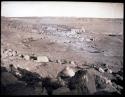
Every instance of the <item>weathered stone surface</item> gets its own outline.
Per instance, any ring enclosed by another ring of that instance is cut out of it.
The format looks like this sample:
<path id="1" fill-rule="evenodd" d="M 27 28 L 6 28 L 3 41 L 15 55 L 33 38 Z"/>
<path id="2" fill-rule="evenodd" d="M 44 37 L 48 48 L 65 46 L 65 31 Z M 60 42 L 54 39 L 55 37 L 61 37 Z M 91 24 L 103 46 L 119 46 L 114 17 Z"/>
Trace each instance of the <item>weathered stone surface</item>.
<path id="1" fill-rule="evenodd" d="M 28 55 L 24 55 L 24 59 L 26 60 L 30 60 L 30 56 Z"/>
<path id="2" fill-rule="evenodd" d="M 101 76 L 97 75 L 95 76 L 96 88 L 98 89 L 102 89 L 106 88 L 107 84 L 106 81 L 107 79 Z"/>
<path id="3" fill-rule="evenodd" d="M 24 57 L 24 55 L 20 54 L 17 55 L 22 58 Z"/>
<path id="4" fill-rule="evenodd" d="M 77 64 L 73 61 L 71 61 L 70 64 L 75 65 Z"/>
<path id="5" fill-rule="evenodd" d="M 104 73 L 105 72 L 100 66 L 98 70 L 100 71 L 98 72 Z"/>
<path id="6" fill-rule="evenodd" d="M 67 66 L 68 67 L 66 67 L 60 72 L 60 76 L 69 77 L 73 77 L 75 75 L 75 71 L 71 68 Z"/>
<path id="7" fill-rule="evenodd" d="M 70 79 L 69 86 L 71 90 L 74 90 L 74 88 L 77 92 L 77 94 L 82 95 L 88 95 L 93 93 L 96 92 L 95 80 L 93 74 L 90 73 L 86 70 L 80 70 L 76 72 L 75 76 Z"/>
<path id="8" fill-rule="evenodd" d="M 66 84 L 64 80 L 62 79 L 61 78 L 61 77 L 56 78 L 58 79 L 58 83 L 62 86 L 65 86 Z"/>
<path id="9" fill-rule="evenodd" d="M 47 56 L 38 56 L 37 59 L 36 63 L 37 62 L 49 62 L 49 60 Z"/>
<path id="10" fill-rule="evenodd" d="M 112 73 L 112 70 L 110 69 L 107 70 L 108 73 Z"/>

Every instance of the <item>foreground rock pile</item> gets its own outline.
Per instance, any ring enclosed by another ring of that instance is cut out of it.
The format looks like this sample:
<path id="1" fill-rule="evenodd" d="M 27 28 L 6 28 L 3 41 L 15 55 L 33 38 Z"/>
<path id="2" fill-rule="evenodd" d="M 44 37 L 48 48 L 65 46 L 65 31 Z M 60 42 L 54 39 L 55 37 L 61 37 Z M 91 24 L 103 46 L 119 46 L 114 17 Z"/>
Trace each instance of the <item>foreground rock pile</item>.
<path id="1" fill-rule="evenodd" d="M 44 78 L 39 75 L 39 74 L 32 72 L 26 70 L 18 67 L 17 69 L 11 69 L 15 67 L 12 64 L 9 71 L 4 67 L 1 68 L 2 74 L 1 73 L 2 79 L 2 83 L 1 88 L 3 96 L 4 95 L 101 95 L 99 94 L 106 95 L 121 94 L 115 86 L 113 86 L 113 83 L 105 77 L 94 73 L 93 74 L 92 69 L 81 69 L 74 71 L 71 67 L 67 67 L 58 74 L 57 78 L 52 78 L 48 77 Z"/>

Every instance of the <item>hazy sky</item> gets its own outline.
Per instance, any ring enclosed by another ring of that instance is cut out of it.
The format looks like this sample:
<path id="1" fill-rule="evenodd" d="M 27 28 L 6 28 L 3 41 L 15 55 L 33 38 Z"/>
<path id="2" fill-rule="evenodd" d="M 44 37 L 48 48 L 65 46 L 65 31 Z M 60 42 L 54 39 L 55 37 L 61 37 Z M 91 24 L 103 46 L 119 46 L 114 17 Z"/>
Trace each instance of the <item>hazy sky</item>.
<path id="1" fill-rule="evenodd" d="M 123 18 L 123 3 L 104 3 L 98 2 L 100 3 L 92 2 L 34 2 L 17 2 L 13 1 L 9 2 L 9 1 L 7 2 L 2 2 L 1 5 L 1 14 L 2 16 L 13 17 L 33 16 L 59 16 L 76 17 L 88 17 L 105 18 Z"/>

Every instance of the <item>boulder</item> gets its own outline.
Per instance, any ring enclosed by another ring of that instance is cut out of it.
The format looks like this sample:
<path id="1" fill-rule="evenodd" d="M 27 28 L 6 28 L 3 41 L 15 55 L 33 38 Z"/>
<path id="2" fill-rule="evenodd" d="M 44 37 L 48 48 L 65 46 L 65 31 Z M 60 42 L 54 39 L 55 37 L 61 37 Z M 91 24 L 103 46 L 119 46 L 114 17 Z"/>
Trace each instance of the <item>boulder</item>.
<path id="1" fill-rule="evenodd" d="M 24 55 L 20 54 L 18 54 L 19 57 L 24 58 Z"/>
<path id="2" fill-rule="evenodd" d="M 86 41 L 88 42 L 92 41 L 91 40 L 87 38 Z"/>
<path id="3" fill-rule="evenodd" d="M 95 76 L 96 88 L 98 89 L 102 89 L 106 88 L 107 84 L 106 80 L 108 80 L 106 78 L 98 75 Z"/>
<path id="4" fill-rule="evenodd" d="M 98 70 L 100 71 L 98 72 L 104 73 L 104 71 L 100 66 Z"/>
<path id="5" fill-rule="evenodd" d="M 16 73 L 14 74 L 20 78 L 23 76 L 18 72 L 14 72 Z"/>
<path id="6" fill-rule="evenodd" d="M 37 62 L 49 62 L 49 60 L 47 56 L 38 56 L 37 59 L 36 63 Z"/>
<path id="7" fill-rule="evenodd" d="M 66 67 L 60 72 L 60 76 L 67 77 L 73 77 L 75 75 L 75 71 L 71 68 L 67 66 L 68 67 Z"/>
<path id="8" fill-rule="evenodd" d="M 30 56 L 28 55 L 24 55 L 24 59 L 26 60 L 30 60 Z"/>
<path id="9" fill-rule="evenodd" d="M 92 94 L 96 92 L 95 80 L 93 74 L 87 70 L 78 70 L 75 75 L 75 76 L 72 77 L 69 82 L 69 88 L 72 90 L 76 90 L 77 94 L 80 95 L 87 95 Z"/>
<path id="10" fill-rule="evenodd" d="M 34 54 L 30 56 L 30 59 L 33 60 L 37 60 L 37 58 Z"/>
<path id="11" fill-rule="evenodd" d="M 112 70 L 110 69 L 107 70 L 108 73 L 112 73 Z"/>
<path id="12" fill-rule="evenodd" d="M 54 78 L 55 79 L 48 77 L 47 77 L 43 79 L 42 84 L 43 82 L 43 87 L 45 87 L 47 91 L 48 94 L 51 95 L 53 90 L 57 89 L 62 86 L 58 80 Z"/>
<path id="13" fill-rule="evenodd" d="M 59 84 L 61 85 L 59 86 L 66 86 L 66 84 L 64 80 L 62 79 L 60 78 L 62 77 L 58 77 L 57 79 Z"/>
<path id="14" fill-rule="evenodd" d="M 111 80 L 105 79 L 106 83 L 107 84 L 112 85 L 112 84 Z"/>
<path id="15" fill-rule="evenodd" d="M 75 65 L 76 65 L 74 61 L 71 61 L 70 64 Z"/>

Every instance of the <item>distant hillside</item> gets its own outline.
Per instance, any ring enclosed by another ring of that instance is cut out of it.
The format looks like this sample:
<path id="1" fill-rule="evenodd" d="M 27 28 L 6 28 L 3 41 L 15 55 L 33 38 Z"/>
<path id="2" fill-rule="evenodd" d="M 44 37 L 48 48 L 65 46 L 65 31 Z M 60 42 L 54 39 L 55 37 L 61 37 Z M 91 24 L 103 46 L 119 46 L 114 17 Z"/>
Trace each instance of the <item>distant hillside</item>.
<path id="1" fill-rule="evenodd" d="M 78 27 L 84 26 L 86 30 L 86 31 L 95 33 L 99 33 L 112 34 L 110 33 L 117 34 L 123 34 L 123 19 L 117 18 L 119 19 L 109 18 L 82 18 L 66 17 L 2 17 L 2 20 L 6 19 L 9 20 L 16 21 L 14 20 L 21 22 L 33 24 L 56 24 L 65 25 L 72 26 L 76 27 L 74 26 L 80 26 Z"/>

